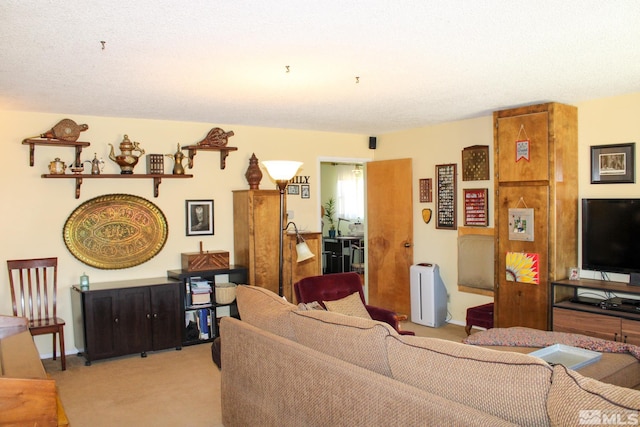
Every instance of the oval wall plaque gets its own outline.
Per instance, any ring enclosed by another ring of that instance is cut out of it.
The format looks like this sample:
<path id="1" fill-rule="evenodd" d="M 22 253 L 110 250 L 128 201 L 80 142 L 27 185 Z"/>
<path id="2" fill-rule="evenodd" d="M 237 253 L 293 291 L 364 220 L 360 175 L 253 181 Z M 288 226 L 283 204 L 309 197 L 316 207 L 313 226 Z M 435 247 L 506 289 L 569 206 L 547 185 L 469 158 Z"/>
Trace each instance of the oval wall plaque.
<path id="1" fill-rule="evenodd" d="M 97 197 L 83 203 L 74 210 L 66 221 L 63 230 L 64 242 L 71 253 L 79 260 L 88 265 L 103 269 L 119 269 L 131 267 L 144 263 L 160 252 L 166 241 L 168 234 L 167 220 L 161 210 L 151 202 L 143 198 L 125 194 L 112 194 Z"/>

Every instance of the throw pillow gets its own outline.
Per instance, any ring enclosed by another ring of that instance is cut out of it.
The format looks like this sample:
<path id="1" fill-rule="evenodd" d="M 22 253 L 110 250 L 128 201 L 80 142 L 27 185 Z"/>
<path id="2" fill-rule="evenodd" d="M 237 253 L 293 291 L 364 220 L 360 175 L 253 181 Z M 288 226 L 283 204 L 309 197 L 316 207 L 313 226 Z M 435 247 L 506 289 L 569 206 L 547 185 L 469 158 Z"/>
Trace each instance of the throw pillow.
<path id="1" fill-rule="evenodd" d="M 298 306 L 298 310 L 302 311 L 315 310 L 325 310 L 325 309 L 321 304 L 316 301 L 314 301 L 310 303 L 299 303 Z"/>
<path id="2" fill-rule="evenodd" d="M 359 317 L 367 319 L 371 319 L 371 318 L 362 301 L 358 292 L 354 292 L 354 293 L 342 299 L 331 301 L 323 301 L 324 304 L 328 311 L 335 312 L 346 315 L 351 316 Z"/>

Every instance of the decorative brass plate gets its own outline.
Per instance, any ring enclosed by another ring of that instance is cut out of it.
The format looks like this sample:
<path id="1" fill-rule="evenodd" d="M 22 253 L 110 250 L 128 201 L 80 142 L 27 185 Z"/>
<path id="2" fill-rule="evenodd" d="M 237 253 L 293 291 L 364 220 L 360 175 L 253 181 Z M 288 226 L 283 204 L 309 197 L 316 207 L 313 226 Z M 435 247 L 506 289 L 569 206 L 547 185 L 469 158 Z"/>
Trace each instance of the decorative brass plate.
<path id="1" fill-rule="evenodd" d="M 97 197 L 87 201 L 76 208 L 66 220 L 63 230 L 63 238 L 68 249 L 76 258 L 88 265 L 103 269 L 119 269 L 131 267 L 144 263 L 160 252 L 166 242 L 168 234 L 168 226 L 165 216 L 157 206 L 144 198 L 123 194 L 112 194 Z"/>

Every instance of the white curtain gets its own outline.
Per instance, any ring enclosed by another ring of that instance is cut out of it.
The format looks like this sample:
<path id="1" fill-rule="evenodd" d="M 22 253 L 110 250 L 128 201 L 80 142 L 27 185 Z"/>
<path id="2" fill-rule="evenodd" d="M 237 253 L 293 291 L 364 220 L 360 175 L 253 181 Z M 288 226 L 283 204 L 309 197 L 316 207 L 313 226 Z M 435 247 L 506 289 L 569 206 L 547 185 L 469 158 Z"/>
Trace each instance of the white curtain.
<path id="1" fill-rule="evenodd" d="M 336 200 L 337 216 L 352 221 L 363 220 L 364 216 L 364 185 L 363 168 L 360 166 L 341 164 L 336 165 L 337 185 L 337 196 Z"/>

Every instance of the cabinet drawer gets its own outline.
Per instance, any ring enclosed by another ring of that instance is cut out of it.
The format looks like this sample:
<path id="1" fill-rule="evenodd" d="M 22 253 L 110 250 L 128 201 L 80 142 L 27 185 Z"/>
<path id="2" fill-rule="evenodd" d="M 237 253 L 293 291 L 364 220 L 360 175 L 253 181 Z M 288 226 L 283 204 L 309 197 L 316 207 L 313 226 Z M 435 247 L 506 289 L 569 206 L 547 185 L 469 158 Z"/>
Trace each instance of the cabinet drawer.
<path id="1" fill-rule="evenodd" d="M 611 340 L 620 340 L 621 323 L 621 319 L 615 317 L 558 308 L 553 308 L 553 330 L 559 332 L 565 332 L 581 334 Z"/>
<path id="2" fill-rule="evenodd" d="M 624 342 L 635 345 L 640 345 L 640 321 L 636 321 L 625 319 L 621 319 L 622 338 Z"/>

